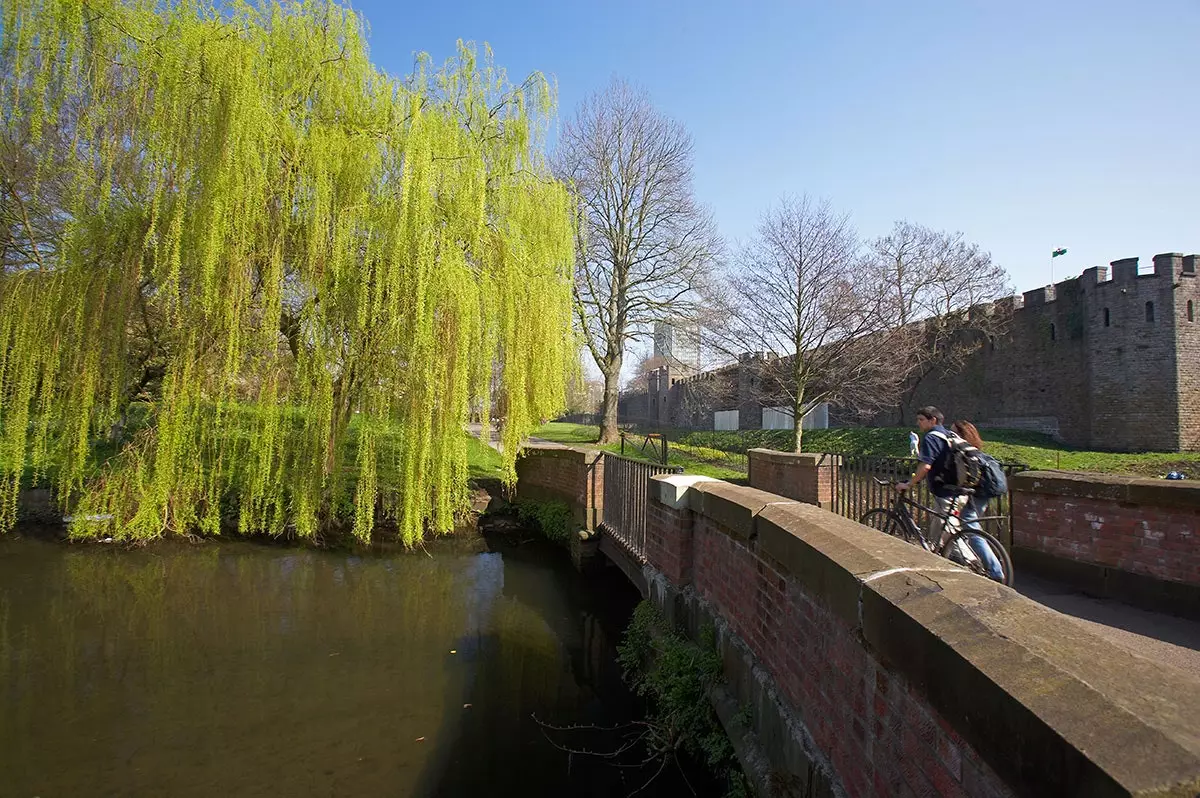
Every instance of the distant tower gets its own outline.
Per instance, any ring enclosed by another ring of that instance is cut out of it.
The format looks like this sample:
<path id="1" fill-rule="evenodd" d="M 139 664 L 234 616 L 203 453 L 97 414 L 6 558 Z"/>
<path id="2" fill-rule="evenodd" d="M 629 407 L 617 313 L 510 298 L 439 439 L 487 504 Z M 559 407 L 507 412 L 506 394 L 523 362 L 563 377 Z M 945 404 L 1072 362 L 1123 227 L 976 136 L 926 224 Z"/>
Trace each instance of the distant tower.
<path id="1" fill-rule="evenodd" d="M 655 322 L 653 338 L 653 356 L 663 358 L 678 378 L 697 373 L 700 369 L 699 327 L 696 323 L 678 319 Z"/>

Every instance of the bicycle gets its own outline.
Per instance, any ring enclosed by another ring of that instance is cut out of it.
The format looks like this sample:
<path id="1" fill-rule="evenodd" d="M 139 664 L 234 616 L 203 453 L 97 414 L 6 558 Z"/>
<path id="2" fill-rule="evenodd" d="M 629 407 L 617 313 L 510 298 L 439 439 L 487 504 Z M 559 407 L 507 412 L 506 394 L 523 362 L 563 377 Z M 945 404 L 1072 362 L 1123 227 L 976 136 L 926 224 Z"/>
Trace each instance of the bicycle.
<path id="1" fill-rule="evenodd" d="M 1013 583 L 1013 567 L 1009 553 L 995 536 L 981 529 L 967 529 L 962 526 L 959 508 L 943 513 L 915 501 L 907 496 L 905 492 L 896 491 L 896 499 L 892 507 L 872 509 L 862 515 L 859 523 L 901 539 L 965 566 L 970 570 L 988 578 L 992 578 L 977 554 L 972 550 L 965 537 L 968 532 L 983 540 L 1001 565 L 1002 578 L 994 580 L 1011 587 Z M 936 542 L 931 543 L 925 536 L 924 532 L 912 517 L 909 507 L 925 511 L 942 519 L 950 533 L 944 544 L 936 551 Z M 977 521 L 1006 520 L 1004 516 L 980 516 Z M 893 486 L 890 481 L 873 477 L 876 483 L 883 486 Z"/>

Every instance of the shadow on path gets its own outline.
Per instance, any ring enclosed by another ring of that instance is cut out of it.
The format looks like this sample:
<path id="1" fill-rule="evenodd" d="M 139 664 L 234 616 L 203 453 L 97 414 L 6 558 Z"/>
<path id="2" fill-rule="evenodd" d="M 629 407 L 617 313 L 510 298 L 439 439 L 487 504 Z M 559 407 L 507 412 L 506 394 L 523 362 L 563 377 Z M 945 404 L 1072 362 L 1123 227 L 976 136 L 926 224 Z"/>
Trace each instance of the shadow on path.
<path id="1" fill-rule="evenodd" d="M 1070 616 L 1087 626 L 1091 631 L 1143 657 L 1193 673 L 1200 673 L 1200 621 L 1193 620 L 1133 607 L 1115 600 L 1090 597 L 1069 586 L 1037 577 L 1018 574 L 1015 588 L 1023 595 L 1045 606 Z"/>

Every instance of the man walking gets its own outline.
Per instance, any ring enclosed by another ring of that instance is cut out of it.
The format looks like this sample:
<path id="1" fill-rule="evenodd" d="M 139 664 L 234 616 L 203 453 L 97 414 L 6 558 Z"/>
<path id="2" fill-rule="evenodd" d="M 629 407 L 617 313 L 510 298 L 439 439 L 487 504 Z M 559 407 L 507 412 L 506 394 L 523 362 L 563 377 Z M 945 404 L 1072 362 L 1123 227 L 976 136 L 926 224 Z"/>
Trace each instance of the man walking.
<path id="1" fill-rule="evenodd" d="M 939 513 L 948 515 L 962 504 L 964 497 L 956 484 L 950 439 L 951 433 L 943 425 L 945 416 L 937 407 L 925 406 L 917 411 L 916 422 L 923 435 L 917 455 L 920 464 L 910 481 L 897 483 L 895 489 L 902 492 L 923 480 L 927 479 Z M 939 552 L 943 543 L 945 519 L 930 513 L 929 543 Z"/>

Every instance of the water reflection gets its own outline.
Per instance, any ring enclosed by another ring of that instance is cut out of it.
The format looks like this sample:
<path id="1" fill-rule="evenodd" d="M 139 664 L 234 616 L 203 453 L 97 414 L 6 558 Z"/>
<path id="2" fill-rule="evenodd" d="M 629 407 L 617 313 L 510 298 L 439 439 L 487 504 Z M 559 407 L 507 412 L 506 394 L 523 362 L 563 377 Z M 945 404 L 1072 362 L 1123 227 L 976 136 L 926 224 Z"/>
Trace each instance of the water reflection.
<path id="1" fill-rule="evenodd" d="M 585 762 L 573 762 L 548 744 L 529 714 L 564 723 L 608 723 L 629 718 L 632 708 L 613 661 L 612 639 L 636 597 L 620 581 L 585 587 L 559 552 L 528 549 L 488 551 L 482 542 L 434 545 L 427 554 L 360 556 L 245 544 L 161 545 L 134 552 L 11 539 L 0 543 L 0 795 L 365 795 L 623 795 L 622 772 Z"/>

